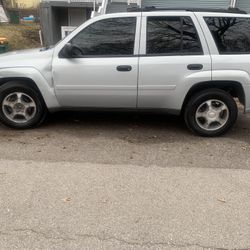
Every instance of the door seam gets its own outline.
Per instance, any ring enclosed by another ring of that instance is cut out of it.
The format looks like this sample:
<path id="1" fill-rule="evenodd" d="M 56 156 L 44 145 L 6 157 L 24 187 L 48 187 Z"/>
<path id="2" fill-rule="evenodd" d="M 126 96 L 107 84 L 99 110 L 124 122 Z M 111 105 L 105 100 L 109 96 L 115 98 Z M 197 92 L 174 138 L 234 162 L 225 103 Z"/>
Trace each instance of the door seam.
<path id="1" fill-rule="evenodd" d="M 140 57 L 138 54 L 137 67 L 137 87 L 136 102 L 136 109 L 138 109 L 139 103 L 139 81 L 140 65 Z M 140 30 L 139 37 L 139 48 L 138 46 L 139 51 L 137 52 L 140 52 L 141 46 L 141 41 L 142 25 L 142 13 L 141 11 L 140 19 L 140 23 L 139 32 Z"/>

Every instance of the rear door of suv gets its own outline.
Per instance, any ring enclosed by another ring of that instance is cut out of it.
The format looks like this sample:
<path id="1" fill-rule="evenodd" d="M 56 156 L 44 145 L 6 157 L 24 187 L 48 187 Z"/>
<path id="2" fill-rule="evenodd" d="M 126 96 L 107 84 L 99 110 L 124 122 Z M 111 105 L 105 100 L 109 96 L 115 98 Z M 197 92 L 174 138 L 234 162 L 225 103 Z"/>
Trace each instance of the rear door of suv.
<path id="1" fill-rule="evenodd" d="M 240 83 L 243 87 L 245 92 L 245 100 L 243 100 L 244 94 L 241 94 L 242 98 L 241 102 L 246 102 L 245 107 L 246 111 L 250 112 L 250 99 L 246 97 L 250 96 L 250 15 L 235 14 L 229 13 L 197 13 L 196 15 L 203 29 L 207 39 L 211 53 L 212 61 L 212 80 L 219 82 L 222 84 L 229 81 L 235 84 Z"/>
<path id="2" fill-rule="evenodd" d="M 198 22 L 194 14 L 190 12 L 163 12 L 144 12 L 142 18 L 141 43 L 140 49 L 138 93 L 138 108 L 162 108 L 170 111 L 177 112 L 181 109 L 187 91 L 196 83 L 210 81 L 211 79 L 211 58 L 204 35 Z"/>

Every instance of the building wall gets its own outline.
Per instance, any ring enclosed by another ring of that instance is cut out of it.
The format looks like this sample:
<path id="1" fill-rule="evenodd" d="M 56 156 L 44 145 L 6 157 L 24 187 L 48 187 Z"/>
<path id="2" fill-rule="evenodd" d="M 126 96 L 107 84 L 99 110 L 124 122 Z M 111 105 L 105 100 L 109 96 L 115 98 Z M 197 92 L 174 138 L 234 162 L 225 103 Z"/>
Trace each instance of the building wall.
<path id="1" fill-rule="evenodd" d="M 41 2 L 40 9 L 40 21 L 43 39 L 44 45 L 49 46 L 47 45 L 52 45 L 58 42 L 61 38 L 61 26 L 77 26 L 81 24 L 85 21 L 90 18 L 93 8 L 93 4 L 90 2 L 79 2 L 69 3 L 66 1 L 55 1 L 47 2 Z"/>
<path id="2" fill-rule="evenodd" d="M 186 8 L 184 7 L 189 8 L 187 7 L 193 8 L 191 7 L 198 8 L 228 8 L 230 3 L 230 0 L 142 0 L 142 6 L 144 7 L 149 6 L 153 6 L 161 8 Z M 249 4 L 250 6 L 250 0 L 246 0 Z"/>
<path id="3" fill-rule="evenodd" d="M 236 5 L 236 7 L 240 9 L 248 12 L 249 14 L 250 12 L 250 0 L 237 0 Z"/>
<path id="4" fill-rule="evenodd" d="M 76 27 L 83 23 L 87 20 L 87 9 L 85 8 L 68 8 L 68 26 L 76 26 Z"/>

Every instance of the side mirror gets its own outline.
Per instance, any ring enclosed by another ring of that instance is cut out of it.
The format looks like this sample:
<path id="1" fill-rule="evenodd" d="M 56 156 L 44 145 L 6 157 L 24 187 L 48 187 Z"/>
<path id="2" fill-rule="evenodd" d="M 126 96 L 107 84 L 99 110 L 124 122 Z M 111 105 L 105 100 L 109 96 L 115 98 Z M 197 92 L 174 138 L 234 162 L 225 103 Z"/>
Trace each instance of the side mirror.
<path id="1" fill-rule="evenodd" d="M 84 54 L 83 50 L 78 46 L 76 45 L 72 45 L 71 43 L 67 43 L 61 51 L 59 56 L 62 58 L 81 58 Z"/>
<path id="2" fill-rule="evenodd" d="M 74 57 L 73 54 L 73 45 L 71 43 L 67 43 L 64 47 L 62 51 L 62 56 L 65 58 L 70 58 Z"/>

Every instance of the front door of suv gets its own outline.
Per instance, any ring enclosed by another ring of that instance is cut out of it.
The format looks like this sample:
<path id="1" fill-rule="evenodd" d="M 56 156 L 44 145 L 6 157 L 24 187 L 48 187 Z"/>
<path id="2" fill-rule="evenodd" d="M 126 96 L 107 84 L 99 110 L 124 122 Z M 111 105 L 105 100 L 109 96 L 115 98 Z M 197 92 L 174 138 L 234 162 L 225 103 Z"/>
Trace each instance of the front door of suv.
<path id="1" fill-rule="evenodd" d="M 55 87 L 56 95 L 62 107 L 92 107 L 115 108 L 135 108 L 137 99 L 138 61 L 139 40 L 140 30 L 136 27 L 140 27 L 140 14 L 132 13 L 130 14 L 122 14 L 118 17 L 114 15 L 109 15 L 109 17 L 98 17 L 95 21 L 91 20 L 89 24 L 84 26 L 80 31 L 72 33 L 63 43 L 63 47 L 60 43 L 56 48 L 55 56 L 53 62 L 53 76 Z M 65 57 L 62 52 L 68 42 L 75 46 L 74 54 L 71 59 Z"/>
<path id="2" fill-rule="evenodd" d="M 210 81 L 211 79 L 211 57 L 203 34 L 195 15 L 192 13 L 184 12 L 175 12 L 143 13 L 142 23 L 141 43 L 139 65 L 138 104 L 138 108 L 160 108 L 175 112 L 181 109 L 185 97 L 189 89 L 196 83 Z"/>

